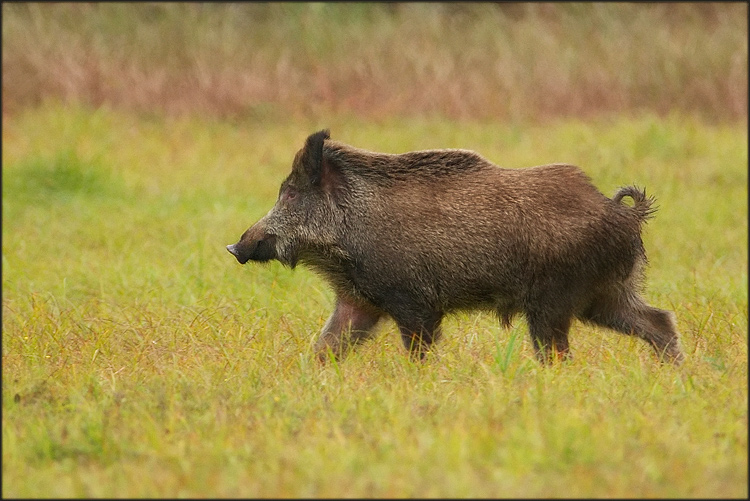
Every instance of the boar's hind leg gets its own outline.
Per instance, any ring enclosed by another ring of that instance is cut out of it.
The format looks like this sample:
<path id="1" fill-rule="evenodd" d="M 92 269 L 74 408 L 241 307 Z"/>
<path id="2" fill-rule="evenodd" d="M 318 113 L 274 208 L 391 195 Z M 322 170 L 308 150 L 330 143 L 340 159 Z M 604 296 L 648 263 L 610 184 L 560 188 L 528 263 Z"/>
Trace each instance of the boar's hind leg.
<path id="1" fill-rule="evenodd" d="M 571 322 L 571 318 L 570 314 L 562 313 L 552 316 L 543 313 L 527 312 L 526 316 L 530 332 L 536 355 L 539 361 L 544 364 L 549 364 L 556 359 L 563 360 L 572 358 L 569 351 L 568 334 Z"/>
<path id="2" fill-rule="evenodd" d="M 438 313 L 433 313 L 420 317 L 415 317 L 404 320 L 396 319 L 404 345 L 410 352 L 410 356 L 420 359 L 424 359 L 432 344 L 439 339 L 441 332 L 440 326 L 442 319 L 442 314 Z"/>
<path id="3" fill-rule="evenodd" d="M 314 350 L 320 360 L 325 361 L 328 356 L 329 349 L 337 359 L 343 358 L 350 348 L 371 337 L 376 324 L 383 314 L 374 308 L 362 304 L 345 297 L 338 297 L 334 311 L 322 330 L 321 334 L 315 345 Z"/>
<path id="4" fill-rule="evenodd" d="M 683 361 L 684 357 L 680 349 L 673 314 L 668 311 L 649 306 L 638 295 L 626 293 L 618 297 L 601 296 L 580 316 L 582 320 L 603 326 L 626 334 L 638 336 L 651 344 L 660 360 L 679 364 Z"/>

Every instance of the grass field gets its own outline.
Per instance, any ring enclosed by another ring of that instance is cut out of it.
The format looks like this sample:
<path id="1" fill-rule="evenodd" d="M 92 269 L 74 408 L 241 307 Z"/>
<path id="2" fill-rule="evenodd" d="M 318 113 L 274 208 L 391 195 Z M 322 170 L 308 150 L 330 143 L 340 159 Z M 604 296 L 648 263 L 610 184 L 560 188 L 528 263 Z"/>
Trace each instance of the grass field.
<path id="1" fill-rule="evenodd" d="M 562 118 L 545 125 L 394 117 L 373 121 L 338 113 L 325 124 L 314 120 L 222 120 L 138 115 L 113 109 L 49 104 L 3 117 L 2 142 L 2 454 L 2 497 L 288 497 L 292 496 L 463 497 L 748 497 L 747 273 L 747 125 L 709 124 L 686 115 L 613 117 L 584 121 Z M 274 204 L 279 184 L 307 133 L 330 126 L 333 138 L 368 149 L 391 152 L 440 147 L 472 148 L 502 166 L 516 168 L 557 161 L 579 164 L 608 196 L 619 186 L 636 182 L 658 198 L 660 209 L 644 233 L 650 260 L 646 296 L 652 304 L 675 311 L 687 359 L 680 369 L 657 364 L 649 347 L 637 340 L 576 324 L 571 332 L 572 363 L 545 368 L 536 364 L 523 320 L 503 331 L 489 315 L 465 314 L 447 319 L 444 338 L 426 363 L 411 363 L 391 322 L 382 326 L 378 338 L 340 364 L 318 365 L 310 348 L 332 308 L 333 295 L 319 277 L 302 268 L 292 271 L 277 264 L 241 266 L 223 249 Z"/>

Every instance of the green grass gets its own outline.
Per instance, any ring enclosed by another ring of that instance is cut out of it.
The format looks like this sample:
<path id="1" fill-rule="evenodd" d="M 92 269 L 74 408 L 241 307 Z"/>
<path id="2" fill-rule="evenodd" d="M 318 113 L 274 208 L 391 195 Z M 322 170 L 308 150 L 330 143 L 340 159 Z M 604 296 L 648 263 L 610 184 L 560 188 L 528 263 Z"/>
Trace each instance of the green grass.
<path id="1" fill-rule="evenodd" d="M 2 493 L 4 497 L 409 496 L 440 497 L 747 497 L 747 457 L 747 126 L 710 124 L 681 115 L 558 121 L 545 125 L 393 118 L 375 122 L 338 114 L 326 122 L 221 121 L 184 118 L 146 118 L 102 108 L 96 111 L 50 105 L 3 118 L 2 287 Z M 382 326 L 378 338 L 339 364 L 318 365 L 310 348 L 332 308 L 333 296 L 323 281 L 304 268 L 291 271 L 277 264 L 239 266 L 224 248 L 271 207 L 294 154 L 311 131 L 330 126 L 333 138 L 364 148 L 392 152 L 439 147 L 469 147 L 504 167 L 522 167 L 557 161 L 579 164 L 605 194 L 612 195 L 618 186 L 637 182 L 657 197 L 660 208 L 644 234 L 650 260 L 646 296 L 652 304 L 675 311 L 688 360 L 678 369 L 657 364 L 649 347 L 638 340 L 575 324 L 571 335 L 572 363 L 545 368 L 536 364 L 523 320 L 504 331 L 490 315 L 464 314 L 446 319 L 444 338 L 425 364 L 411 363 L 391 322 Z"/>

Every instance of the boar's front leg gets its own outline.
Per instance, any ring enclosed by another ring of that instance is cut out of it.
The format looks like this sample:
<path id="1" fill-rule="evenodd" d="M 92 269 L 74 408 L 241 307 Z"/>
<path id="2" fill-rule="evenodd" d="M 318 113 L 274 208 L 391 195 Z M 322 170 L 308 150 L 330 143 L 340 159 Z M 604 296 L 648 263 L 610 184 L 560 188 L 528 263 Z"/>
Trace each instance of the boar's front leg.
<path id="1" fill-rule="evenodd" d="M 424 359 L 432 344 L 437 341 L 441 334 L 441 328 L 442 314 L 438 313 L 429 313 L 431 314 L 418 315 L 405 319 L 396 319 L 404 345 L 410 352 L 411 356 L 420 359 Z"/>
<path id="2" fill-rule="evenodd" d="M 315 345 L 314 350 L 319 360 L 324 362 L 328 356 L 329 350 L 338 359 L 342 359 L 351 348 L 372 336 L 372 332 L 376 324 L 383 314 L 375 308 L 355 301 L 347 297 L 339 296 L 333 313 L 325 325 Z"/>

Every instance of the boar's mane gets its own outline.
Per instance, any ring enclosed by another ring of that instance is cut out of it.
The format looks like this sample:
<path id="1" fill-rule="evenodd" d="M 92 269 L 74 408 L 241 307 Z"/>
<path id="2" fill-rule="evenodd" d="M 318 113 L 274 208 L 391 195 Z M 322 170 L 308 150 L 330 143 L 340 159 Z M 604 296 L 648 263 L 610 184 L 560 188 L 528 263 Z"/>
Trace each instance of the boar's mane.
<path id="1" fill-rule="evenodd" d="M 388 154 L 369 151 L 327 139 L 323 148 L 325 161 L 332 162 L 341 172 L 369 179 L 374 182 L 387 184 L 391 181 L 409 180 L 413 181 L 417 178 L 432 179 L 460 174 L 466 174 L 495 166 L 474 151 L 459 149 L 441 149 L 417 151 L 400 154 Z"/>

